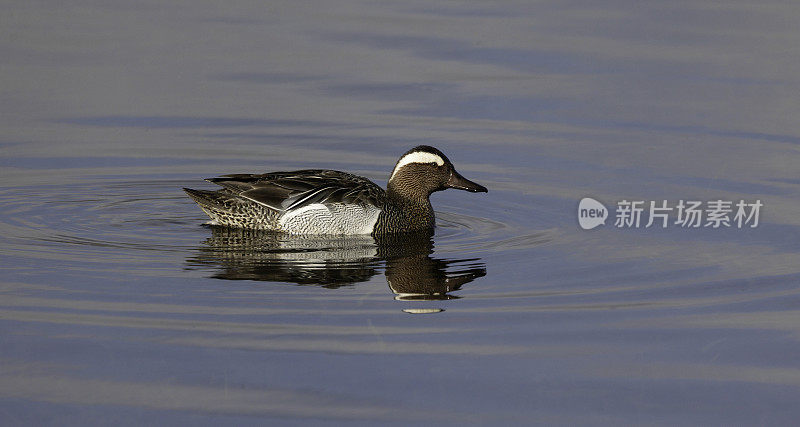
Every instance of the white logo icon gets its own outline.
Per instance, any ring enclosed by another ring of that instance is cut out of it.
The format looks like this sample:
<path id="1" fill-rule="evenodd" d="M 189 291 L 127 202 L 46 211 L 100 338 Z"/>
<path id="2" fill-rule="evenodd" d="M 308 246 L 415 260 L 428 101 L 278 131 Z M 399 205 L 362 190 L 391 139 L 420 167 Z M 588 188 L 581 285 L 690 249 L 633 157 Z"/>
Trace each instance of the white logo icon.
<path id="1" fill-rule="evenodd" d="M 580 227 L 585 230 L 592 229 L 602 224 L 604 225 L 608 214 L 607 208 L 600 202 L 591 198 L 583 198 L 580 202 L 578 208 L 578 219 Z"/>

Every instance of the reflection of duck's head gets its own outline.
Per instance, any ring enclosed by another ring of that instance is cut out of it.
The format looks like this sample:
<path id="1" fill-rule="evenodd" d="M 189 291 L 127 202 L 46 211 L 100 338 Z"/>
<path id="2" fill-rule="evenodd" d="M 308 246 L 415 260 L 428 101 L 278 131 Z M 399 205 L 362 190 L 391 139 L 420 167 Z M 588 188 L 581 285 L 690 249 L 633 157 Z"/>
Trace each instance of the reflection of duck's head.
<path id="1" fill-rule="evenodd" d="M 396 299 L 409 300 L 437 300 L 458 298 L 448 293 L 458 290 L 463 285 L 487 274 L 484 264 L 480 262 L 478 258 L 468 259 L 436 259 L 429 256 L 433 251 L 433 242 L 428 235 L 413 235 L 393 236 L 379 246 L 379 253 L 386 262 L 386 278 L 390 288 L 396 295 Z M 457 266 L 458 270 L 453 271 L 451 266 Z"/>
<path id="2" fill-rule="evenodd" d="M 404 234 L 402 235 L 379 237 L 379 257 L 386 261 L 386 278 L 390 288 L 396 295 L 396 299 L 411 300 L 449 299 L 458 298 L 448 293 L 459 289 L 463 285 L 486 275 L 485 265 L 476 258 L 472 259 L 437 259 L 430 256 L 433 252 L 434 244 L 429 234 Z M 453 271 L 451 267 L 458 264 L 459 270 Z"/>
<path id="3" fill-rule="evenodd" d="M 214 268 L 213 278 L 233 280 L 255 280 L 317 285 L 329 288 L 336 288 L 368 280 L 379 272 L 381 260 L 386 262 L 385 273 L 390 287 L 399 299 L 450 299 L 449 292 L 459 289 L 462 285 L 486 274 L 485 266 L 477 259 L 435 259 L 431 257 L 434 245 L 429 233 L 388 235 L 376 237 L 366 236 L 291 236 L 277 233 L 221 227 L 211 227 L 212 234 L 199 249 L 198 253 L 186 261 L 191 268 Z"/>

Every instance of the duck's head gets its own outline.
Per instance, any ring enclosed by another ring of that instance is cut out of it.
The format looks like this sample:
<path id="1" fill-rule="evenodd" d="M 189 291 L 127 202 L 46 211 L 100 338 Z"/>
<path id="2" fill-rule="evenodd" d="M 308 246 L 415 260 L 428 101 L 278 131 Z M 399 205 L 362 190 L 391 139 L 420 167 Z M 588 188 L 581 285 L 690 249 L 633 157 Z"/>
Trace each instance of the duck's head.
<path id="1" fill-rule="evenodd" d="M 387 187 L 389 191 L 408 197 L 428 196 L 433 192 L 452 188 L 475 192 L 488 192 L 486 188 L 465 178 L 457 172 L 448 158 L 440 151 L 434 147 L 421 145 L 414 148 L 402 155 L 396 164 L 390 177 Z"/>

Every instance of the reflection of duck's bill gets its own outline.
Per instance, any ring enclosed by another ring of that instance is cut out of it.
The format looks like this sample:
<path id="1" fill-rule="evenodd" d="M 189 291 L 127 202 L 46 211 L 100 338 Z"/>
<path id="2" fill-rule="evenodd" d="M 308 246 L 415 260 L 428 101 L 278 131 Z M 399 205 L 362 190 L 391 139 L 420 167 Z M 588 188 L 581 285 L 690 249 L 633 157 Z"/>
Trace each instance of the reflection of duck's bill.
<path id="1" fill-rule="evenodd" d="M 437 313 L 445 311 L 444 309 L 440 308 L 409 308 L 401 310 L 403 311 L 403 312 L 411 314 L 428 314 Z"/>
<path id="2" fill-rule="evenodd" d="M 449 291 L 459 290 L 461 286 L 474 280 L 477 278 L 484 277 L 486 274 L 486 268 L 474 268 L 464 271 L 454 272 L 452 276 L 448 277 L 445 282 Z"/>
<path id="3" fill-rule="evenodd" d="M 440 300 L 444 300 L 459 299 L 462 297 L 447 294 L 445 293 L 425 294 L 421 293 L 396 293 L 394 299 L 398 301 L 419 301 Z"/>

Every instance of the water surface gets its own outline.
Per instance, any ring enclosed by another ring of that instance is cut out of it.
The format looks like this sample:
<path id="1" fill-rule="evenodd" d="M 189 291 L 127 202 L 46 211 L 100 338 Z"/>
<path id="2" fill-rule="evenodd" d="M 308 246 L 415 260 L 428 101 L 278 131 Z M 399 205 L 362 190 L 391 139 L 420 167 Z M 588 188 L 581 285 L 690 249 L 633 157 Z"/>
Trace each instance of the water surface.
<path id="1" fill-rule="evenodd" d="M 264 424 L 544 423 L 549 424 L 788 424 L 800 417 L 800 341 L 800 124 L 797 119 L 800 89 L 800 9 L 792 3 L 642 2 L 495 3 L 361 2 L 335 3 L 136 3 L 15 4 L 2 14 L 0 127 L 0 415 L 7 424 Z M 180 188 L 213 188 L 201 179 L 222 174 L 329 167 L 361 174 L 383 186 L 398 155 L 421 143 L 444 151 L 463 175 L 490 188 L 486 195 L 449 190 L 432 196 L 438 219 L 435 236 L 379 241 L 369 238 L 297 238 L 214 228 Z M 764 205 L 757 228 L 615 228 L 612 221 L 589 232 L 578 228 L 577 203 L 588 196 L 612 206 L 620 200 L 761 200 Z"/>

